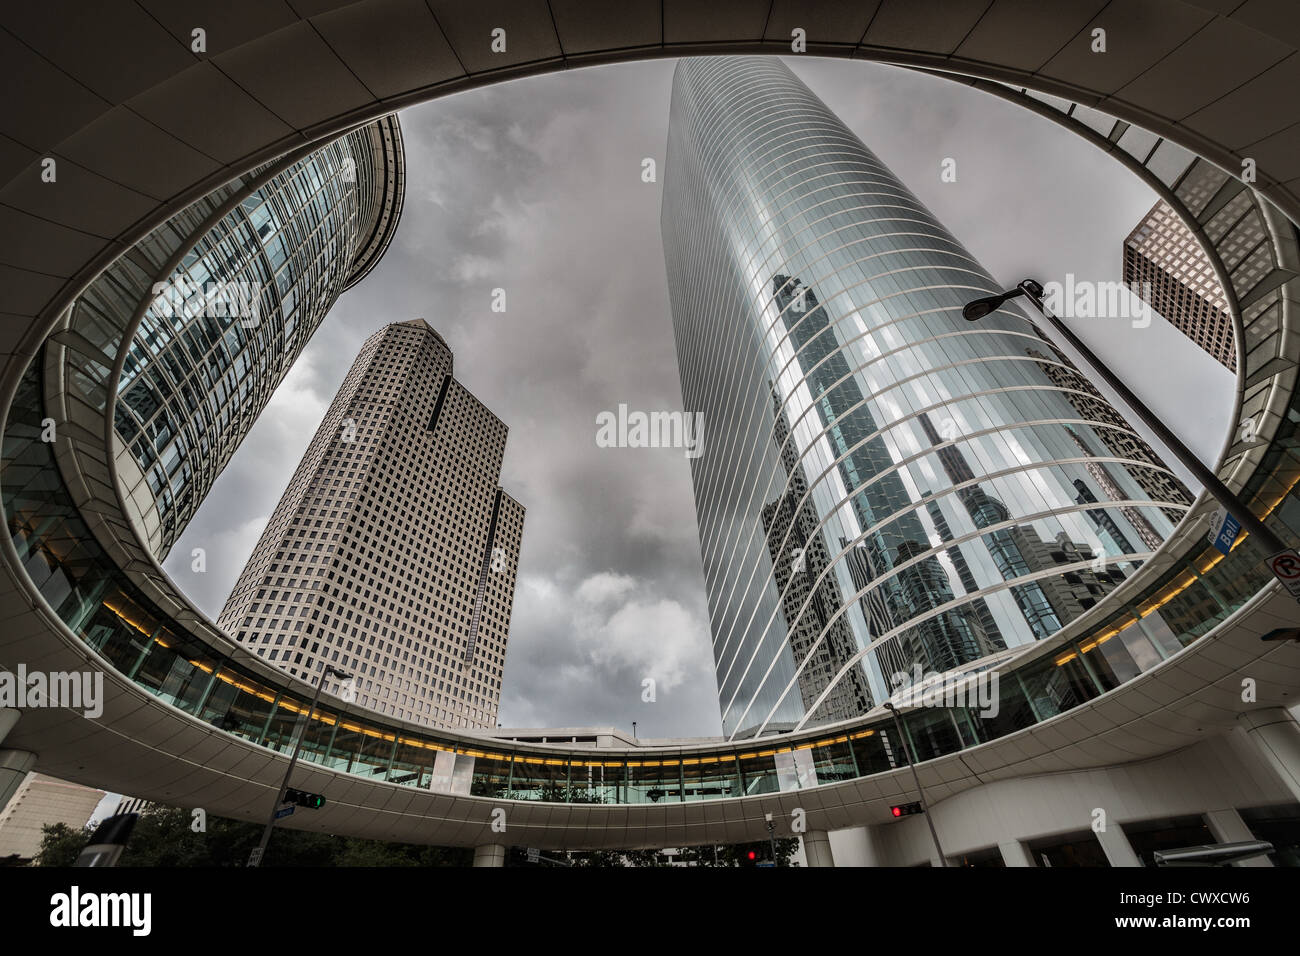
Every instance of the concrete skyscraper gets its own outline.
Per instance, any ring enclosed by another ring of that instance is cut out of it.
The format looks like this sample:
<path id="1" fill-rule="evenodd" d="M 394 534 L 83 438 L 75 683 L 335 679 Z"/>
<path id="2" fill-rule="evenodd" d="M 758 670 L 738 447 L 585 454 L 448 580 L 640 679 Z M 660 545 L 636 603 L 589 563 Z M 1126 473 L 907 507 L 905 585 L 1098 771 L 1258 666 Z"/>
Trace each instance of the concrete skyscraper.
<path id="1" fill-rule="evenodd" d="M 1223 288 L 1201 244 L 1171 207 L 1163 200 L 1156 203 L 1125 240 L 1123 250 L 1123 277 L 1152 308 L 1228 370 L 1236 371 L 1234 332 Z M 1262 243 L 1266 237 L 1261 230 L 1257 240 Z M 1242 256 L 1249 250 L 1243 246 Z"/>
<path id="2" fill-rule="evenodd" d="M 379 712 L 422 723 L 464 727 L 495 727 L 525 509 L 498 486 L 508 428 L 453 377 L 453 356 L 445 341 L 422 319 L 388 325 L 367 339 L 334 399 L 226 603 L 217 623 L 256 653 L 304 680 L 313 681 L 327 662 L 355 676 L 356 702 Z"/>
<path id="3" fill-rule="evenodd" d="M 704 414 L 712 442 L 692 471 L 723 724 L 729 737 L 765 733 L 851 717 L 894 693 L 900 673 L 974 667 L 989 656 L 1048 636 L 1095 604 L 1150 555 L 1188 506 L 1186 492 L 1119 415 L 1092 388 L 1080 396 L 1068 358 L 1047 345 L 1026 315 L 1008 306 L 975 325 L 962 319 L 963 304 L 1002 288 L 894 175 L 783 65 L 773 57 L 682 59 L 674 77 L 662 228 L 685 411 Z"/>

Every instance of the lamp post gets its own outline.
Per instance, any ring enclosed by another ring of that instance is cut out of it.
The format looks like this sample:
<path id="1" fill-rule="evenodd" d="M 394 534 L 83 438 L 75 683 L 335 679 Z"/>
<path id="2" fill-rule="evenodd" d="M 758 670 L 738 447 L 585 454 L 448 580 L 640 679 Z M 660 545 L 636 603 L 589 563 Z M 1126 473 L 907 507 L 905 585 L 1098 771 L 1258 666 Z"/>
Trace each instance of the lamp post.
<path id="1" fill-rule="evenodd" d="M 926 817 L 929 828 L 940 863 L 940 867 L 947 867 L 947 861 L 941 846 L 934 823 L 927 804 L 916 766 L 915 754 L 908 748 L 896 706 L 891 702 L 886 702 L 882 705 L 891 713 L 899 743 L 908 759 L 908 763 L 911 768 L 923 812 Z"/>
<path id="2" fill-rule="evenodd" d="M 765 820 L 768 832 L 773 867 L 777 866 L 777 858 L 774 834 L 774 822 L 772 812 L 765 813 Z"/>
<path id="3" fill-rule="evenodd" d="M 258 846 L 250 856 L 248 866 L 252 867 L 260 864 L 276 821 L 276 815 L 284 801 L 292 773 L 297 763 L 306 731 L 309 726 L 322 691 L 324 681 L 328 677 L 334 676 L 342 680 L 347 680 L 351 675 L 326 664 L 317 683 L 315 692 L 301 730 L 297 735 L 294 748 L 277 796 Z"/>
<path id="4" fill-rule="evenodd" d="M 137 813 L 116 814 L 106 819 L 97 827 L 88 844 L 73 863 L 73 867 L 115 867 L 127 844 L 138 817 Z"/>
<path id="5" fill-rule="evenodd" d="M 1072 331 L 1046 308 L 1043 301 L 1044 287 L 1035 280 L 1025 279 L 1015 288 L 997 295 L 977 299 L 967 303 L 963 310 L 963 317 L 969 321 L 978 321 L 999 308 L 1007 300 L 1021 296 L 1027 297 L 1046 320 L 1090 365 L 1094 373 L 1107 383 L 1136 414 L 1139 418 L 1193 475 L 1228 514 L 1235 518 L 1249 535 L 1254 535 L 1270 558 L 1292 550 L 1222 483 L 1215 472 L 1206 466 Z"/>

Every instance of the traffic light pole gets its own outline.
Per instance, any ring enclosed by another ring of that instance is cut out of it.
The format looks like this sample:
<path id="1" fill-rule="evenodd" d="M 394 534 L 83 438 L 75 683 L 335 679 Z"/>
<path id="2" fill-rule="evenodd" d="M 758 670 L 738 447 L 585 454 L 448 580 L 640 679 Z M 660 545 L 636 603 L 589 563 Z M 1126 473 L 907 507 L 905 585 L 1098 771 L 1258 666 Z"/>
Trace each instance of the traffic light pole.
<path id="1" fill-rule="evenodd" d="M 248 866 L 252 867 L 259 866 L 270 839 L 277 817 L 278 812 L 285 799 L 292 773 L 297 764 L 304 739 L 320 697 L 325 679 L 333 674 L 345 679 L 347 675 L 326 664 L 318 681 L 304 724 L 297 736 L 294 748 L 277 796 L 258 846 L 250 856 Z"/>
<path id="2" fill-rule="evenodd" d="M 911 748 L 907 746 L 907 740 L 904 734 L 897 709 L 893 703 L 887 702 L 883 705 L 891 713 L 899 741 L 899 745 L 904 751 L 908 758 L 908 763 L 911 768 L 923 813 L 926 817 L 929 828 L 940 863 L 940 867 L 947 867 L 947 861 L 941 846 L 933 820 L 928 807 L 916 767 L 915 755 Z"/>

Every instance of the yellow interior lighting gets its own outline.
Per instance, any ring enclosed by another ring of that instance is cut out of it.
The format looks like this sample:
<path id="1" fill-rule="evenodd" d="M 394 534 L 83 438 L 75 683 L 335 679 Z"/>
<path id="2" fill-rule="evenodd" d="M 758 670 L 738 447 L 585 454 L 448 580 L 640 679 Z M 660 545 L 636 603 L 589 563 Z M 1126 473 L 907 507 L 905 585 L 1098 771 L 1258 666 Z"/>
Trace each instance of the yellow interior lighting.
<path id="1" fill-rule="evenodd" d="M 136 621 L 126 615 L 127 614 L 118 608 L 107 602 L 103 602 L 103 606 L 125 623 L 145 636 L 149 636 L 153 633 L 151 629 L 147 629 Z"/>

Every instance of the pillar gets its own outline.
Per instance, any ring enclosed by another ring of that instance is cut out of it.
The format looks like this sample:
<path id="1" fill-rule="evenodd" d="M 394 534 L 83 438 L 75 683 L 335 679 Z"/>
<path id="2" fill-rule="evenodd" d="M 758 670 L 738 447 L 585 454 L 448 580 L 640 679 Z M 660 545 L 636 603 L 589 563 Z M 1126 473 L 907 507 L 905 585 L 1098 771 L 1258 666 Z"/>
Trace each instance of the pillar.
<path id="1" fill-rule="evenodd" d="M 829 831 L 828 836 L 832 850 L 833 857 L 838 861 L 836 866 L 861 867 L 872 867 L 880 865 L 874 832 L 870 826 L 862 826 L 834 831 Z"/>
<path id="2" fill-rule="evenodd" d="M 506 846 L 498 844 L 487 844 L 475 848 L 473 864 L 474 867 L 504 867 L 506 852 Z"/>
<path id="3" fill-rule="evenodd" d="M 829 836 L 826 831 L 810 831 L 803 834 L 802 838 L 807 867 L 835 867 Z"/>
<path id="4" fill-rule="evenodd" d="M 0 750 L 0 811 L 5 807 L 34 767 L 36 762 L 36 754 L 17 750 Z"/>
<path id="5" fill-rule="evenodd" d="M 1140 867 L 1144 864 L 1133 849 L 1127 838 L 1118 824 L 1110 824 L 1103 830 L 1095 834 L 1111 867 Z"/>
<path id="6" fill-rule="evenodd" d="M 20 715 L 20 711 L 16 709 L 0 707 L 0 744 L 4 741 L 8 733 L 16 723 Z"/>
<path id="7" fill-rule="evenodd" d="M 4 809 L 35 765 L 37 755 L 25 751 L 0 749 L 0 810 Z M 0 707 L 0 744 L 4 741 L 7 735 L 17 723 L 21 712 L 14 708 Z"/>
<path id="8" fill-rule="evenodd" d="M 1257 840 L 1236 809 L 1229 808 L 1209 811 L 1205 814 L 1207 824 L 1216 841 L 1222 843 L 1243 842 Z M 1274 864 L 1266 856 L 1259 856 L 1235 863 L 1234 866 L 1243 867 L 1270 867 Z"/>
<path id="9" fill-rule="evenodd" d="M 1293 801 L 1300 802 L 1300 725 L 1286 708 L 1276 707 L 1250 711 L 1240 714 L 1238 721 L 1261 756 L 1274 772 L 1289 793 Z"/>
<path id="10" fill-rule="evenodd" d="M 1004 863 L 1006 868 L 1020 867 L 1034 867 L 1035 864 L 1025 844 L 1017 840 L 1011 840 L 997 844 Z"/>

